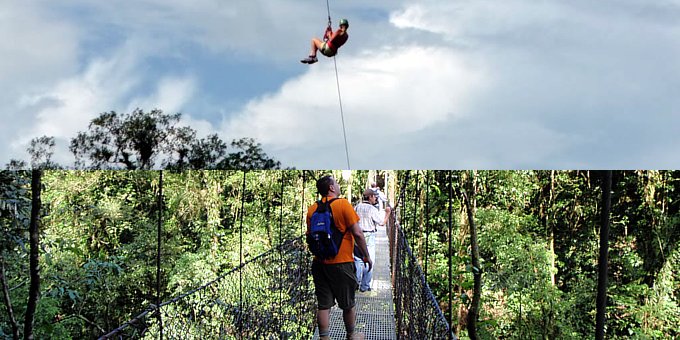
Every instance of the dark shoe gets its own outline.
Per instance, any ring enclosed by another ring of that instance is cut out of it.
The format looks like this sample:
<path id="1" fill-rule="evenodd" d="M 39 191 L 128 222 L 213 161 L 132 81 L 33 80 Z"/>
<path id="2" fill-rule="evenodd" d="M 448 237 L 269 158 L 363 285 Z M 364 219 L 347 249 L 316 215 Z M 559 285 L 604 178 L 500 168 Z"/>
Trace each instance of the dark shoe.
<path id="1" fill-rule="evenodd" d="M 314 56 L 309 56 L 308 58 L 301 60 L 302 63 L 311 64 L 315 63 L 319 60 Z"/>

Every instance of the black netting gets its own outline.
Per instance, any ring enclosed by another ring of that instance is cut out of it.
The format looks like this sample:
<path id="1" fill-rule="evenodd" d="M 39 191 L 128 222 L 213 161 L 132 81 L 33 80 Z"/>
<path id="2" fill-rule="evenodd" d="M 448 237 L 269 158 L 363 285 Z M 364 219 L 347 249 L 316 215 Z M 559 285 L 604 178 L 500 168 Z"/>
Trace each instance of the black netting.
<path id="1" fill-rule="evenodd" d="M 398 338 L 402 339 L 456 339 L 454 335 L 426 281 L 422 270 L 406 241 L 405 235 L 396 219 L 394 213 L 387 233 L 389 233 L 393 296 L 395 307 L 396 330 Z"/>
<path id="2" fill-rule="evenodd" d="M 312 337 L 315 326 L 316 304 L 311 276 L 310 256 L 301 236 L 245 262 L 214 280 L 194 290 L 156 306 L 151 306 L 137 316 L 100 338 L 133 339 L 168 339 L 202 339 L 206 338 L 233 339 L 289 339 L 307 339 Z M 388 227 L 390 262 L 390 280 L 392 288 L 394 307 L 394 325 L 396 332 L 391 332 L 392 313 L 368 313 L 372 318 L 363 318 L 359 310 L 359 322 L 371 322 L 371 327 L 366 326 L 365 330 L 373 329 L 377 323 L 385 323 L 385 331 L 379 334 L 395 334 L 398 339 L 456 339 L 427 283 L 421 267 L 409 247 L 405 234 L 396 218 L 398 214 L 393 214 Z M 404 190 L 399 201 L 404 202 Z"/>
<path id="3" fill-rule="evenodd" d="M 314 327 L 315 302 L 309 262 L 309 255 L 301 238 L 297 238 L 246 262 L 205 285 L 195 290 L 160 304 L 160 309 L 152 307 L 101 338 L 141 338 L 158 339 L 162 329 L 163 337 L 169 339 L 244 338 L 284 339 L 289 338 L 310 338 Z M 158 316 L 159 310 L 161 319 L 159 324 Z"/>

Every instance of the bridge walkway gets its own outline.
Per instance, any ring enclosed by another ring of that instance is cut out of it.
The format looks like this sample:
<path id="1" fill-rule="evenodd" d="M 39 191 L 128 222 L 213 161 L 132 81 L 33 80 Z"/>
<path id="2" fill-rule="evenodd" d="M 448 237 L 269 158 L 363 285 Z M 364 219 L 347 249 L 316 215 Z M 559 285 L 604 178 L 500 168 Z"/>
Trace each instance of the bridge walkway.
<path id="1" fill-rule="evenodd" d="M 389 243 L 385 226 L 379 226 L 376 235 L 376 249 L 371 287 L 371 291 L 356 293 L 356 330 L 365 333 L 365 340 L 388 340 L 397 339 L 395 329 L 394 307 L 390 274 Z M 346 339 L 346 333 L 342 317 L 342 311 L 335 305 L 331 310 L 330 330 L 332 339 Z M 318 326 L 312 339 L 318 339 Z"/>

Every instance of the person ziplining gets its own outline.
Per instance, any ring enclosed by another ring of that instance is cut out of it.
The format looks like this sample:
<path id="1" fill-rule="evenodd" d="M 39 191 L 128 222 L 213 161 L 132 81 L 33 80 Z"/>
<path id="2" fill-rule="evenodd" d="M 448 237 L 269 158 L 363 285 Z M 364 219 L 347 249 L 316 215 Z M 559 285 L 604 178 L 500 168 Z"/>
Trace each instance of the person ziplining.
<path id="1" fill-rule="evenodd" d="M 327 0 L 328 24 L 322 40 L 314 37 L 311 41 L 311 49 L 308 57 L 301 60 L 302 63 L 311 64 L 318 62 L 316 55 L 318 51 L 328 57 L 333 57 L 338 94 L 338 98 L 344 139 L 345 151 L 347 162 L 347 170 L 351 169 L 348 145 L 344 117 L 338 72 L 337 64 L 335 56 L 339 48 L 345 44 L 349 37 L 347 32 L 349 25 L 348 20 L 344 18 L 339 21 L 339 27 L 337 31 L 333 32 L 331 18 L 331 14 L 329 1 Z"/>
<path id="2" fill-rule="evenodd" d="M 311 48 L 308 58 L 300 60 L 302 63 L 311 64 L 316 63 L 318 60 L 316 56 L 319 50 L 325 57 L 332 57 L 336 55 L 340 47 L 346 43 L 348 39 L 348 35 L 347 31 L 349 24 L 347 19 L 341 19 L 339 22 L 339 28 L 334 33 L 331 24 L 329 17 L 329 23 L 324 34 L 323 41 L 316 37 L 311 40 Z"/>

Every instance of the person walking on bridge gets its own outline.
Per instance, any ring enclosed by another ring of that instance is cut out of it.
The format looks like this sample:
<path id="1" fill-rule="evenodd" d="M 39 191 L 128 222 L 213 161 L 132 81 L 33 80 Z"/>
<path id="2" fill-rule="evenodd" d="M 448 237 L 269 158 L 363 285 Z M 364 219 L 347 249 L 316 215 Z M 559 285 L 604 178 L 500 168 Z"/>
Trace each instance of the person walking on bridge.
<path id="1" fill-rule="evenodd" d="M 372 190 L 376 195 L 376 201 L 373 205 L 377 207 L 379 210 L 383 210 L 387 205 L 387 198 L 383 192 L 381 191 L 379 186 L 374 182 L 373 183 L 372 181 L 370 190 Z"/>
<path id="2" fill-rule="evenodd" d="M 321 259 L 316 256 L 312 262 L 312 274 L 318 306 L 317 311 L 317 321 L 320 339 L 330 339 L 330 310 L 337 300 L 339 308 L 343 310 L 343 318 L 348 339 L 364 339 L 364 333 L 355 332 L 356 317 L 355 312 L 355 291 L 358 285 L 356 280 L 353 253 L 355 241 L 363 255 L 363 262 L 371 269 L 373 264 L 369 254 L 363 234 L 359 224 L 359 218 L 349 201 L 343 198 L 336 199 L 340 194 L 340 187 L 332 176 L 324 176 L 316 182 L 318 193 L 322 196 L 321 203 L 331 201 L 332 216 L 335 227 L 344 235 L 337 255 L 328 259 Z M 307 233 L 311 233 L 311 224 L 312 216 L 317 209 L 318 203 L 314 203 L 308 209 L 306 220 L 308 228 Z"/>
<path id="3" fill-rule="evenodd" d="M 377 227 L 385 225 L 390 213 L 390 208 L 386 207 L 384 215 L 380 213 L 380 211 L 375 205 L 378 200 L 378 196 L 373 189 L 366 189 L 363 194 L 363 201 L 355 206 L 355 210 L 360 218 L 359 224 L 366 241 L 370 259 L 375 259 L 375 248 Z M 359 292 L 371 291 L 370 287 L 373 271 L 364 265 L 357 248 L 354 256 L 356 271 L 356 275 L 359 286 Z"/>

